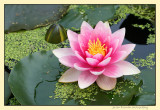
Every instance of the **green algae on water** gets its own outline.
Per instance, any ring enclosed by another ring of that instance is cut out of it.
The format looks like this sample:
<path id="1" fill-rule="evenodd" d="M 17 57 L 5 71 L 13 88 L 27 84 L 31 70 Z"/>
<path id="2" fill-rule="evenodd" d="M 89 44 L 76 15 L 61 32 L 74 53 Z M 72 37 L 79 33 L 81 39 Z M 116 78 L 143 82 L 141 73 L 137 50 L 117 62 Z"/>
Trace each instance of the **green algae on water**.
<path id="1" fill-rule="evenodd" d="M 83 89 L 80 89 L 78 85 L 78 83 L 56 83 L 56 88 L 54 92 L 55 94 L 54 99 L 59 98 L 62 100 L 62 104 L 64 104 L 67 100 L 68 99 L 79 100 L 79 103 L 82 105 L 86 105 L 85 100 L 94 101 L 96 101 L 94 97 L 98 92 L 98 86 L 95 84 L 93 84 L 87 88 Z"/>
<path id="2" fill-rule="evenodd" d="M 152 68 L 155 64 L 155 61 L 152 59 L 155 59 L 155 53 L 150 53 L 147 57 L 146 55 L 146 59 L 140 58 L 133 58 L 132 64 L 133 64 L 137 67 L 146 67 L 152 69 Z"/>

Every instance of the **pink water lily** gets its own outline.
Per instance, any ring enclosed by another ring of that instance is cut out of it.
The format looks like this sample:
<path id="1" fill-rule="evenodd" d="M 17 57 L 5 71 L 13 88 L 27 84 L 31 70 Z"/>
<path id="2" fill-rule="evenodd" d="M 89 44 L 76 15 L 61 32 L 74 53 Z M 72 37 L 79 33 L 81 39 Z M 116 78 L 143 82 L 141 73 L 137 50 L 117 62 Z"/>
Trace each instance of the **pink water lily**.
<path id="1" fill-rule="evenodd" d="M 53 52 L 59 59 L 59 60 L 62 64 L 71 68 L 66 71 L 61 77 L 58 82 L 63 82 L 65 83 L 78 81 L 78 84 L 81 89 L 83 89 L 89 86 L 95 82 L 96 80 L 97 85 L 102 89 L 106 90 L 110 90 L 114 88 L 116 85 L 117 80 L 115 79 L 124 75 L 130 75 L 140 73 L 140 70 L 132 64 L 124 60 L 132 51 L 135 47 L 135 44 L 128 44 L 122 45 L 123 39 L 124 41 L 125 32 L 125 28 L 123 28 L 113 33 L 112 33 L 109 25 L 108 22 L 104 23 L 101 21 L 99 21 L 94 29 L 86 22 L 84 21 L 81 26 L 81 29 L 80 34 L 78 34 L 70 30 L 67 31 L 67 33 L 71 48 L 61 48 L 53 50 Z"/>

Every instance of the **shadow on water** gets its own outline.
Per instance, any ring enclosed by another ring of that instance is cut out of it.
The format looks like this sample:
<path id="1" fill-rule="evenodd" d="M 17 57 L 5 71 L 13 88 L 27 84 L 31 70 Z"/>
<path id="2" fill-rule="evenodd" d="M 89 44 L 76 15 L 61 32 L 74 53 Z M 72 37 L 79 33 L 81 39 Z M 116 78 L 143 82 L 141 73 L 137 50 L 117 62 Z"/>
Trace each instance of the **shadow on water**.
<path id="1" fill-rule="evenodd" d="M 144 25 L 146 25 L 148 23 L 152 25 L 151 22 L 145 19 L 140 19 L 137 17 L 133 15 L 129 15 L 124 21 L 121 25 L 120 28 L 121 28 L 125 27 L 126 29 L 126 36 L 125 36 L 127 40 L 128 40 L 134 43 L 139 44 L 146 44 L 148 36 L 150 33 L 150 31 L 146 28 L 143 29 L 143 30 L 140 28 L 134 27 L 133 24 Z"/>

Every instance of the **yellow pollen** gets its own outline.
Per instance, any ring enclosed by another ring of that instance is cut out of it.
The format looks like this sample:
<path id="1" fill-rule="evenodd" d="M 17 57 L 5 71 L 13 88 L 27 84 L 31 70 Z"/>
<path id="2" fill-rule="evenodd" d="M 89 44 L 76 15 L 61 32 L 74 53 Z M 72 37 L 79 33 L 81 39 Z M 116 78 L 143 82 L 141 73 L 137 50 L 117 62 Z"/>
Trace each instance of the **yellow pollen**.
<path id="1" fill-rule="evenodd" d="M 89 46 L 88 51 L 90 54 L 94 55 L 98 54 L 98 53 L 103 55 L 104 56 L 105 56 L 107 47 L 106 48 L 104 43 L 103 46 L 101 42 L 97 37 L 97 39 L 96 43 L 94 39 L 93 43 L 91 40 L 89 40 L 88 45 Z"/>

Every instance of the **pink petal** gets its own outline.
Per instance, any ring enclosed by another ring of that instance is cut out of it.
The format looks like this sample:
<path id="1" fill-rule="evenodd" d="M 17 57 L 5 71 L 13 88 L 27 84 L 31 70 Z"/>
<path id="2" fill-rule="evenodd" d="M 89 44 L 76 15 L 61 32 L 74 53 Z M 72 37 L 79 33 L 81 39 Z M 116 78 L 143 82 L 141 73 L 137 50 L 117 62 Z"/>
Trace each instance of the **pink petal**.
<path id="1" fill-rule="evenodd" d="M 109 77 L 116 78 L 123 76 L 123 74 L 120 70 L 119 72 L 119 68 L 116 64 L 115 62 L 115 64 L 111 64 L 106 66 L 105 71 L 103 73 L 104 75 Z"/>
<path id="2" fill-rule="evenodd" d="M 99 87 L 104 90 L 110 90 L 115 88 L 117 80 L 115 79 L 117 78 L 110 78 L 106 76 L 102 75 L 100 75 L 97 79 L 96 81 Z"/>
<path id="3" fill-rule="evenodd" d="M 89 38 L 90 37 L 79 34 L 78 37 L 79 44 L 82 52 L 83 52 L 87 51 L 88 47 Z"/>
<path id="4" fill-rule="evenodd" d="M 110 62 L 111 58 L 112 57 L 108 57 L 108 58 L 100 62 L 97 66 L 103 67 L 104 66 L 105 66 Z"/>
<path id="5" fill-rule="evenodd" d="M 95 29 L 96 32 L 100 33 L 101 36 L 99 36 L 103 39 L 101 40 L 105 40 L 109 41 L 109 38 L 107 37 L 111 36 L 111 30 L 109 25 L 106 21 L 106 24 L 101 21 L 99 21 L 96 26 Z"/>
<path id="6" fill-rule="evenodd" d="M 120 51 L 125 51 L 126 53 L 126 57 L 132 52 L 136 45 L 134 44 L 124 44 L 126 45 L 122 45 L 119 50 Z"/>
<path id="7" fill-rule="evenodd" d="M 112 34 L 112 40 L 111 38 L 112 41 L 116 39 L 120 39 L 119 40 L 118 48 L 121 46 L 125 36 L 125 28 L 121 28 L 123 29 L 120 29 Z"/>
<path id="8" fill-rule="evenodd" d="M 78 62 L 80 62 L 80 60 L 75 56 L 65 56 L 60 58 L 59 57 L 59 61 L 64 65 L 70 67 L 74 67 L 74 64 Z"/>
<path id="9" fill-rule="evenodd" d="M 87 61 L 89 65 L 94 66 L 95 66 L 100 62 L 96 59 L 90 58 L 86 58 L 86 62 Z"/>
<path id="10" fill-rule="evenodd" d="M 79 52 L 77 51 L 75 51 L 75 55 L 76 55 L 78 59 L 86 63 L 86 62 L 83 55 Z"/>
<path id="11" fill-rule="evenodd" d="M 111 32 L 112 34 L 111 29 L 108 22 L 105 22 L 104 24 L 106 28 L 108 30 L 108 34 L 109 32 L 111 35 Z"/>
<path id="12" fill-rule="evenodd" d="M 87 51 L 85 51 L 87 59 L 88 58 L 92 58 L 94 56 L 91 54 Z"/>
<path id="13" fill-rule="evenodd" d="M 61 77 L 60 76 L 59 82 L 73 82 L 78 81 L 79 76 L 81 72 L 82 71 L 79 71 L 73 68 L 68 69 Z"/>
<path id="14" fill-rule="evenodd" d="M 136 74 L 140 73 L 140 70 L 132 64 L 126 61 L 119 61 L 119 62 L 109 65 L 106 67 L 104 72 L 102 73 L 106 76 L 116 78 L 121 77 L 123 75 L 129 75 Z"/>
<path id="15" fill-rule="evenodd" d="M 94 55 L 93 58 L 99 60 L 97 61 L 101 61 L 103 59 L 103 55 L 98 53 L 99 54 Z"/>
<path id="16" fill-rule="evenodd" d="M 81 89 L 83 89 L 89 86 L 95 82 L 98 76 L 92 74 L 88 71 L 83 71 L 80 75 L 78 79 L 78 84 Z"/>
<path id="17" fill-rule="evenodd" d="M 115 63 L 122 60 L 127 56 L 127 52 L 123 51 L 119 51 L 115 53 L 116 54 L 111 55 L 111 59 L 110 63 Z"/>
<path id="18" fill-rule="evenodd" d="M 92 67 L 86 63 L 80 62 L 78 62 L 74 64 L 74 68 L 75 68 L 80 71 L 83 71 L 90 70 Z"/>
<path id="19" fill-rule="evenodd" d="M 103 73 L 105 69 L 104 67 L 98 67 L 91 69 L 90 72 L 95 75 L 99 75 Z"/>
<path id="20" fill-rule="evenodd" d="M 119 42 L 119 39 L 115 39 L 115 40 L 111 42 L 110 47 L 111 48 L 113 49 L 112 52 L 113 55 L 116 50 L 117 50 Z"/>
<path id="21" fill-rule="evenodd" d="M 109 51 L 104 58 L 105 60 L 106 58 L 107 60 L 108 56 L 109 58 L 112 52 L 113 48 L 110 48 Z"/>
<path id="22" fill-rule="evenodd" d="M 78 34 L 70 30 L 68 30 L 67 33 L 70 44 L 71 47 L 74 52 L 76 50 L 81 52 L 81 51 L 78 41 Z"/>
<path id="23" fill-rule="evenodd" d="M 75 41 L 73 42 L 78 42 L 78 34 L 70 30 L 67 31 L 68 38 L 70 42 Z"/>
<path id="24" fill-rule="evenodd" d="M 60 49 L 55 49 L 52 51 L 55 56 L 59 58 L 66 56 L 70 56 L 70 55 L 74 56 L 75 55 L 71 48 L 58 48 Z"/>
<path id="25" fill-rule="evenodd" d="M 88 37 L 89 39 L 88 35 L 89 37 L 93 29 L 86 21 L 83 21 L 81 27 L 81 32 L 80 33 L 85 36 L 86 36 L 86 39 Z"/>
<path id="26" fill-rule="evenodd" d="M 106 43 L 107 45 L 105 46 L 109 46 L 108 45 L 110 41 L 110 38 L 111 34 L 109 28 L 107 28 L 105 24 L 101 21 L 99 21 L 96 26 L 94 30 L 92 31 L 90 39 L 92 40 L 90 41 L 94 41 L 95 40 L 96 41 L 98 37 L 101 42 L 102 43 Z"/>

